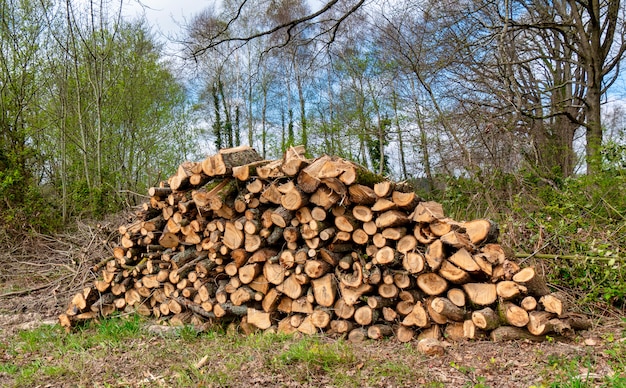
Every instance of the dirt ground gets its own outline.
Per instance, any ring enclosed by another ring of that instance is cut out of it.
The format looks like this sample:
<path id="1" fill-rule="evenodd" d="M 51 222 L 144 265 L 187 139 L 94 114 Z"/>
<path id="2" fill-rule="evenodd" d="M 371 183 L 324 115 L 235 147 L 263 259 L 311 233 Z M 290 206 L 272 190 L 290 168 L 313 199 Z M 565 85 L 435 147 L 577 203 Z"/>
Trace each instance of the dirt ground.
<path id="1" fill-rule="evenodd" d="M 264 347 L 257 348 L 254 341 L 234 348 L 232 334 L 223 340 L 199 336 L 180 345 L 181 340 L 157 333 L 148 328 L 130 341 L 127 348 L 115 348 L 89 355 L 81 354 L 74 362 L 81 365 L 81 371 L 61 378 L 43 379 L 50 386 L 128 386 L 137 387 L 160 386 L 186 386 L 190 381 L 197 386 L 231 386 L 236 387 L 295 386 L 320 387 L 343 386 L 400 387 L 420 386 L 441 387 L 492 387 L 573 386 L 590 387 L 603 386 L 618 387 L 626 381 L 624 366 L 625 354 L 616 357 L 614 349 L 626 350 L 626 327 L 623 320 L 610 319 L 588 331 L 579 333 L 572 339 L 548 341 L 537 343 L 522 341 L 498 343 L 488 341 L 462 342 L 444 342 L 446 349 L 444 356 L 424 356 L 416 351 L 416 341 L 402 344 L 392 339 L 349 344 L 343 352 L 351 355 L 347 362 L 335 365 L 333 374 L 303 361 L 278 365 L 268 362 L 273 352 Z M 43 315 L 37 312 L 9 313 L 0 314 L 0 345 L 11 339 L 21 330 L 31 330 L 43 325 L 55 325 L 56 317 Z M 228 375 L 227 381 L 204 380 L 192 374 L 182 381 L 180 374 L 190 364 L 197 363 L 202 354 L 209 355 L 208 365 L 202 373 L 217 372 Z M 21 386 L 7 374 L 0 372 L 0 386 Z M 276 344 L 276 352 L 284 351 L 298 339 Z M 28 364 L 30 358 L 41 357 L 34 354 L 24 354 L 21 363 Z M 323 343 L 337 343 L 338 339 L 322 338 Z M 3 360 L 7 362 L 13 359 L 5 353 Z M 606 384 L 607 379 L 618 383 Z M 236 359 L 235 353 L 245 356 Z M 58 335 L 67 335 L 59 330 Z M 232 365 L 238 359 L 239 364 Z"/>

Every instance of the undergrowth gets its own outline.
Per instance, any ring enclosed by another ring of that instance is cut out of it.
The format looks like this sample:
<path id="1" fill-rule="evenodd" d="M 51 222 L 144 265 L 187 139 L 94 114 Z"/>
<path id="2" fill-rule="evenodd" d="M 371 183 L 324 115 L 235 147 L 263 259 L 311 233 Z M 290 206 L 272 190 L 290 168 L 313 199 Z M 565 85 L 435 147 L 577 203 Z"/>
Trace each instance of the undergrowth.
<path id="1" fill-rule="evenodd" d="M 449 216 L 459 221 L 480 218 L 489 218 L 497 222 L 500 228 L 499 241 L 509 256 L 518 258 L 524 265 L 534 265 L 543 270 L 551 286 L 556 289 L 567 289 L 575 292 L 577 300 L 587 307 L 599 302 L 621 309 L 625 309 L 626 284 L 626 170 L 618 168 L 608 168 L 600 174 L 571 177 L 557 181 L 546 180 L 529 173 L 508 174 L 496 172 L 472 180 L 461 178 L 446 178 L 444 189 L 425 195 L 443 204 L 444 209 Z"/>

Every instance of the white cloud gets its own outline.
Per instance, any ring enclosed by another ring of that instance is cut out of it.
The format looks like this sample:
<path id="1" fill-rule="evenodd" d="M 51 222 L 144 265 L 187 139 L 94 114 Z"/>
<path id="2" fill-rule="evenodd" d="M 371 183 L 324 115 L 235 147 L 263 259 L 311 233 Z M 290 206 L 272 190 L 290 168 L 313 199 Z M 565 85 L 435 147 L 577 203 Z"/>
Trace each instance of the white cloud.
<path id="1" fill-rule="evenodd" d="M 216 0 L 132 0 L 124 4 L 124 15 L 128 17 L 140 17 L 144 15 L 157 32 L 168 38 L 176 37 L 182 33 L 182 27 L 193 15 L 214 4 Z"/>

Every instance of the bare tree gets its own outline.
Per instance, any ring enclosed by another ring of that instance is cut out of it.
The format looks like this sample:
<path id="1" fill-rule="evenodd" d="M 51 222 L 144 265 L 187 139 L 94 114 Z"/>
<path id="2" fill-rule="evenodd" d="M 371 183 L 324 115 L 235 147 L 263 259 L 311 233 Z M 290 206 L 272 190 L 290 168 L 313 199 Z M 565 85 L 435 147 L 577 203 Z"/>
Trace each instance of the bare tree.
<path id="1" fill-rule="evenodd" d="M 493 112 L 508 130 L 527 135 L 534 145 L 533 152 L 527 152 L 528 159 L 540 167 L 540 175 L 556 175 L 567 176 L 573 173 L 576 162 L 573 147 L 574 134 L 580 128 L 586 129 L 587 159 L 587 170 L 591 173 L 598 170 L 603 133 L 600 112 L 603 95 L 619 75 L 619 66 L 626 48 L 624 15 L 626 11 L 619 0 L 557 0 L 509 0 L 502 2 L 486 2 L 478 0 L 460 4 L 450 1 L 428 11 L 441 27 L 437 35 L 441 46 L 457 56 L 449 70 L 456 80 L 474 102 Z M 471 99 L 463 98 L 464 103 L 469 103 Z"/>
<path id="2" fill-rule="evenodd" d="M 535 124 L 544 127 L 543 133 L 552 137 L 554 146 L 549 152 L 556 153 L 556 159 L 565 177 L 573 173 L 573 157 L 572 144 L 577 127 L 583 127 L 586 132 L 586 154 L 587 170 L 590 174 L 600 169 L 603 132 L 601 112 L 602 97 L 619 76 L 619 67 L 626 49 L 626 34 L 625 9 L 619 0 L 560 0 L 556 1 L 540 0 L 512 1 L 498 11 L 499 24 L 492 26 L 500 31 L 499 48 L 501 70 L 510 92 L 512 105 Z"/>
<path id="3" fill-rule="evenodd" d="M 242 15 L 249 11 L 252 1 L 248 0 L 241 1 L 222 26 L 210 32 L 202 45 L 197 45 L 195 41 L 187 42 L 188 54 L 194 58 L 200 57 L 208 51 L 228 43 L 233 47 L 241 47 L 251 41 L 262 37 L 280 34 L 281 38 L 272 48 L 278 48 L 286 46 L 298 35 L 302 25 L 318 24 L 323 26 L 318 34 L 307 39 L 312 40 L 325 36 L 327 45 L 332 43 L 339 29 L 347 18 L 364 4 L 366 0 L 332 0 L 323 2 L 317 11 L 312 11 L 292 17 L 287 17 L 291 7 L 280 7 L 273 3 L 269 7 L 275 9 L 275 15 L 279 16 L 263 29 L 253 33 L 233 34 L 233 30 L 236 30 L 236 25 L 240 22 Z"/>

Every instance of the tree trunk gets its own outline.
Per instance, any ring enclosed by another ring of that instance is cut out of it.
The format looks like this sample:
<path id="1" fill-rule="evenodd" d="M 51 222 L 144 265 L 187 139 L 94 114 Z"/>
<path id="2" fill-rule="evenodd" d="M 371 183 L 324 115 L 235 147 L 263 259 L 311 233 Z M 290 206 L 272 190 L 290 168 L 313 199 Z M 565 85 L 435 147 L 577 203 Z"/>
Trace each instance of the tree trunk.
<path id="1" fill-rule="evenodd" d="M 586 102 L 587 110 L 586 115 L 587 119 L 586 126 L 586 152 L 587 172 L 590 176 L 601 171 L 602 159 L 602 153 L 601 155 L 603 133 L 601 121 L 601 77 L 596 76 L 596 72 L 602 72 L 598 69 L 593 69 L 596 70 L 589 75 L 590 78 L 595 75 L 593 82 L 588 85 L 588 89 Z"/>

